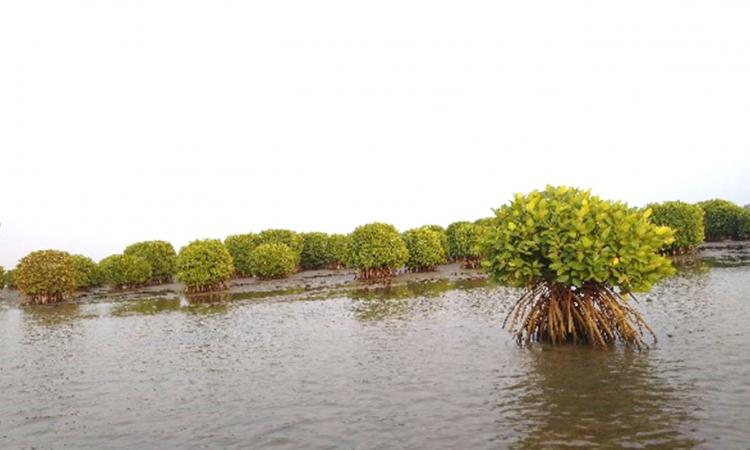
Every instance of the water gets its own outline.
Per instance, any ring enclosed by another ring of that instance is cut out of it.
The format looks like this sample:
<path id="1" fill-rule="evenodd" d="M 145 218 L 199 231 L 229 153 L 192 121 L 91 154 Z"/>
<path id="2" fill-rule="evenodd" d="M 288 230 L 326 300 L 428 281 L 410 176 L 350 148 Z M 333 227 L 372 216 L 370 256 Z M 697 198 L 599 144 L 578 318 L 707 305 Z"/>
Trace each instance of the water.
<path id="1" fill-rule="evenodd" d="M 20 308 L 6 302 L 0 308 L 0 447 L 194 448 L 243 447 L 284 449 L 311 448 L 539 448 L 560 447 L 747 448 L 750 441 L 750 351 L 746 348 L 750 318 L 750 250 L 743 248 L 705 251 L 705 260 L 640 297 L 640 308 L 659 336 L 659 343 L 649 351 L 550 348 L 518 349 L 500 324 L 518 293 L 480 281 L 419 283 L 370 290 L 347 289 L 326 295 L 290 291 L 262 298 L 238 298 L 196 305 L 177 298 Z"/>

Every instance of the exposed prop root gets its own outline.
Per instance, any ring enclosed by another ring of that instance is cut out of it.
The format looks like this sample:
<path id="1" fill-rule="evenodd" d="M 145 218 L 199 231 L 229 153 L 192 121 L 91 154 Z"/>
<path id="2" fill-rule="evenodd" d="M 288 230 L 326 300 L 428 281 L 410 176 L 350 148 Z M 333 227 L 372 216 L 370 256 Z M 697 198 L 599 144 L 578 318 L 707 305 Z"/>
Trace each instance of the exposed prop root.
<path id="1" fill-rule="evenodd" d="M 224 282 L 219 282 L 211 284 L 198 286 L 188 286 L 185 291 L 189 294 L 203 293 L 220 291 L 228 289 Z"/>
<path id="2" fill-rule="evenodd" d="M 698 252 L 698 247 L 687 247 L 685 248 L 680 248 L 660 251 L 660 254 L 666 256 L 671 256 L 694 255 Z"/>
<path id="3" fill-rule="evenodd" d="M 645 322 L 639 312 L 609 287 L 601 285 L 593 285 L 574 290 L 569 287 L 550 283 L 542 283 L 527 292 L 518 300 L 505 319 L 503 326 L 513 332 L 519 345 L 528 345 L 533 342 L 546 342 L 554 345 L 566 343 L 584 343 L 604 348 L 618 340 L 628 345 L 632 345 L 639 349 L 648 346 L 643 342 L 644 330 L 648 331 L 656 343 L 656 337 L 653 331 Z"/>
<path id="4" fill-rule="evenodd" d="M 700 267 L 703 261 L 698 253 L 684 253 L 680 255 L 671 255 L 670 257 L 674 266 L 678 268 L 685 268 Z"/>
<path id="5" fill-rule="evenodd" d="M 437 271 L 437 266 L 432 265 L 434 266 L 419 267 L 415 267 L 407 268 L 408 272 L 415 273 L 420 273 L 433 272 Z"/>
<path id="6" fill-rule="evenodd" d="M 153 278 L 155 279 L 150 280 L 149 284 L 155 285 L 168 284 L 173 282 L 173 276 L 171 275 L 166 275 L 168 276 L 159 277 Z"/>
<path id="7" fill-rule="evenodd" d="M 461 264 L 464 269 L 479 269 L 481 266 L 481 257 L 477 256 L 469 256 L 471 257 L 466 257 L 463 259 Z"/>
<path id="8" fill-rule="evenodd" d="M 358 278 L 364 280 L 370 280 L 391 278 L 394 274 L 393 269 L 385 267 L 387 268 L 375 268 L 365 269 L 359 270 L 358 274 Z"/>
<path id="9" fill-rule="evenodd" d="M 22 303 L 26 305 L 43 305 L 56 303 L 64 301 L 66 298 L 66 293 L 53 293 L 51 294 L 41 294 L 27 295 Z"/>

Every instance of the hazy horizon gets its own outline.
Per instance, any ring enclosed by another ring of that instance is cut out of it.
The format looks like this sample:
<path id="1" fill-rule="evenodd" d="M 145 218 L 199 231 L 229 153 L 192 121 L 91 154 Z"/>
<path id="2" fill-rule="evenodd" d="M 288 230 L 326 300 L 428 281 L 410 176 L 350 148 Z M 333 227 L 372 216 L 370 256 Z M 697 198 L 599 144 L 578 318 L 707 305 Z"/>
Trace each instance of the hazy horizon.
<path id="1" fill-rule="evenodd" d="M 369 5 L 341 1 L 256 3 L 157 0 L 138 4 L 101 0 L 71 4 L 43 0 L 0 4 L 0 149 L 1 153 L 0 265 L 11 269 L 29 251 L 50 247 L 87 255 L 97 260 L 140 240 L 165 239 L 179 247 L 191 240 L 279 227 L 305 231 L 348 232 L 358 225 L 377 220 L 395 224 L 399 229 L 485 217 L 514 194 L 553 184 L 568 184 L 637 206 L 656 201 L 722 198 L 744 205 L 749 203 L 750 139 L 750 30 L 745 22 L 750 5 L 740 2 L 630 2 L 622 5 L 584 2 L 495 3 L 385 2 Z"/>

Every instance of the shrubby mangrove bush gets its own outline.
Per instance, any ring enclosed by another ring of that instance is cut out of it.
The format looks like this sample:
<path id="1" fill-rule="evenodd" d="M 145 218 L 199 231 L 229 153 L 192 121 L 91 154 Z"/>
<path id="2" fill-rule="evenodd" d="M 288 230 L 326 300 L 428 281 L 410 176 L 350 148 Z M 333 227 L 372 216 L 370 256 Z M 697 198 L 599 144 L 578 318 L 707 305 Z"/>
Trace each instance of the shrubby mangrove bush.
<path id="1" fill-rule="evenodd" d="M 450 224 L 446 232 L 450 251 L 449 255 L 452 260 L 461 262 L 463 267 L 468 268 L 478 268 L 480 264 L 481 260 L 479 245 L 484 226 L 465 221 L 461 221 Z"/>
<path id="2" fill-rule="evenodd" d="M 728 239 L 734 239 L 738 238 L 738 228 L 739 220 L 742 208 L 729 201 L 717 199 L 713 199 L 697 203 L 704 210 L 705 238 L 708 241 L 718 241 Z"/>
<path id="3" fill-rule="evenodd" d="M 258 244 L 271 243 L 280 243 L 284 244 L 297 253 L 301 253 L 304 243 L 303 237 L 298 233 L 294 231 L 285 229 L 268 229 L 259 233 L 258 238 Z"/>
<path id="4" fill-rule="evenodd" d="M 348 254 L 347 259 L 350 266 L 358 270 L 358 277 L 362 279 L 387 278 L 393 275 L 394 270 L 403 267 L 409 256 L 407 247 L 401 236 L 393 225 L 375 222 L 357 227 L 349 236 Z"/>
<path id="5" fill-rule="evenodd" d="M 159 240 L 138 242 L 130 245 L 124 250 L 124 255 L 141 257 L 147 261 L 151 268 L 151 277 L 148 283 L 157 284 L 171 282 L 175 272 L 176 256 L 175 250 L 171 243 Z"/>
<path id="6" fill-rule="evenodd" d="M 303 237 L 298 233 L 294 231 L 285 229 L 268 229 L 259 233 L 259 244 L 272 243 L 279 243 L 284 244 L 294 251 L 297 256 L 297 258 L 295 266 L 299 266 L 300 258 L 304 243 Z"/>
<path id="7" fill-rule="evenodd" d="M 493 279 L 503 284 L 527 289 L 507 316 L 504 326 L 515 332 L 519 344 L 540 341 L 553 344 L 568 343 L 586 343 L 603 347 L 619 340 L 640 348 L 643 344 L 643 329 L 653 333 L 636 309 L 625 301 L 633 291 L 648 291 L 654 283 L 674 272 L 670 260 L 659 254 L 660 249 L 674 241 L 673 232 L 669 227 L 655 225 L 649 221 L 651 210 L 641 211 L 628 207 L 625 203 L 602 200 L 586 191 L 564 187 L 549 187 L 526 195 L 518 194 L 511 203 L 495 210 L 494 226 L 489 227 L 481 246 L 485 259 L 483 267 Z"/>
<path id="8" fill-rule="evenodd" d="M 247 234 L 230 235 L 225 239 L 224 243 L 232 258 L 236 276 L 241 277 L 248 277 L 252 275 L 252 264 L 250 256 L 252 252 L 259 244 L 259 238 L 257 234 L 253 233 L 245 233 Z"/>
<path id="9" fill-rule="evenodd" d="M 474 221 L 474 224 L 480 226 L 492 226 L 494 219 L 493 217 L 484 217 L 486 218 L 481 218 Z"/>
<path id="10" fill-rule="evenodd" d="M 408 251 L 408 258 L 406 265 L 409 270 L 417 272 L 434 271 L 437 265 L 444 263 L 446 259 L 446 254 L 441 240 L 441 236 L 439 232 L 427 227 L 422 227 L 408 230 L 403 233 L 403 239 Z"/>
<path id="11" fill-rule="evenodd" d="M 26 296 L 28 303 L 37 304 L 44 304 L 62 301 L 68 296 L 73 294 L 76 288 L 76 276 L 73 260 L 67 252 L 52 250 L 41 250 L 32 252 L 20 260 L 14 272 L 15 282 L 20 292 Z"/>
<path id="12" fill-rule="evenodd" d="M 326 233 L 318 232 L 310 232 L 308 233 L 302 233 L 303 243 L 300 259 L 300 267 L 304 270 L 322 269 L 328 266 L 332 259 L 330 251 L 330 238 Z"/>
<path id="13" fill-rule="evenodd" d="M 15 270 L 6 270 L 5 274 L 3 282 L 4 282 L 4 286 L 9 289 L 14 289 L 18 286 L 16 286 L 15 277 Z"/>
<path id="14" fill-rule="evenodd" d="M 101 260 L 98 265 L 101 276 L 104 282 L 117 290 L 137 287 L 145 285 L 152 277 L 152 271 L 151 266 L 148 261 L 144 258 L 137 256 L 121 254 L 115 254 L 107 257 Z"/>
<path id="15" fill-rule="evenodd" d="M 280 278 L 285 277 L 295 272 L 297 267 L 298 255 L 293 249 L 289 248 L 286 244 L 275 242 L 269 242 L 258 246 L 252 252 L 250 257 L 253 274 L 259 278 L 266 279 Z"/>
<path id="16" fill-rule="evenodd" d="M 329 237 L 328 247 L 329 255 L 329 268 L 334 269 L 340 269 L 346 267 L 349 239 L 348 235 L 340 234 L 331 234 Z"/>
<path id="17" fill-rule="evenodd" d="M 423 227 L 434 231 L 438 233 L 440 237 L 441 245 L 443 249 L 446 256 L 446 261 L 450 254 L 450 249 L 448 240 L 448 236 L 445 228 L 439 225 L 426 225 Z"/>
<path id="18" fill-rule="evenodd" d="M 652 204 L 647 206 L 652 210 L 651 222 L 657 225 L 670 227 L 674 232 L 674 241 L 664 247 L 663 252 L 674 254 L 681 254 L 694 251 L 698 246 L 704 242 L 704 210 L 699 206 L 679 201 L 668 201 L 662 203 Z"/>
<path id="19" fill-rule="evenodd" d="M 77 254 L 71 256 L 73 263 L 75 272 L 76 288 L 79 289 L 87 289 L 101 285 L 101 278 L 98 266 L 92 259 L 83 255 Z"/>
<path id="20" fill-rule="evenodd" d="M 455 237 L 457 228 L 462 226 L 466 224 L 470 224 L 472 222 L 464 221 L 458 221 L 452 223 L 447 226 L 446 231 L 446 236 L 448 244 L 448 256 L 450 260 L 454 261 L 458 258 L 457 253 L 459 253 L 459 247 Z"/>
<path id="21" fill-rule="evenodd" d="M 186 285 L 186 289 L 190 293 L 207 292 L 221 290 L 226 288 L 226 283 L 231 277 L 235 270 L 233 265 L 232 256 L 222 242 L 216 239 L 194 240 L 180 249 L 176 262 L 177 272 L 177 279 Z"/>
<path id="22" fill-rule="evenodd" d="M 750 209 L 746 206 L 741 212 L 738 219 L 738 223 L 737 238 L 742 240 L 746 240 L 750 239 Z"/>

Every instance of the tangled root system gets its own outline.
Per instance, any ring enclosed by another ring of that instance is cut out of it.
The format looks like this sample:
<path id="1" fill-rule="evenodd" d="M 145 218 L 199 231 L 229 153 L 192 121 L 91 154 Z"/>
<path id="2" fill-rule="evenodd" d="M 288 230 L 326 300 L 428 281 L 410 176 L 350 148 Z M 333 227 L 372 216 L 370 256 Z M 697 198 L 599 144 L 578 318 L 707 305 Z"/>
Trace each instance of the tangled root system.
<path id="1" fill-rule="evenodd" d="M 648 346 L 643 342 L 644 330 L 651 334 L 654 344 L 657 339 L 653 331 L 645 322 L 639 312 L 620 295 L 607 286 L 599 285 L 585 286 L 581 289 L 545 282 L 538 285 L 524 294 L 515 304 L 506 318 L 503 326 L 513 332 L 519 345 L 527 345 L 533 342 L 543 342 L 555 345 L 567 343 L 592 345 L 604 348 L 618 341 L 640 348 Z"/>

